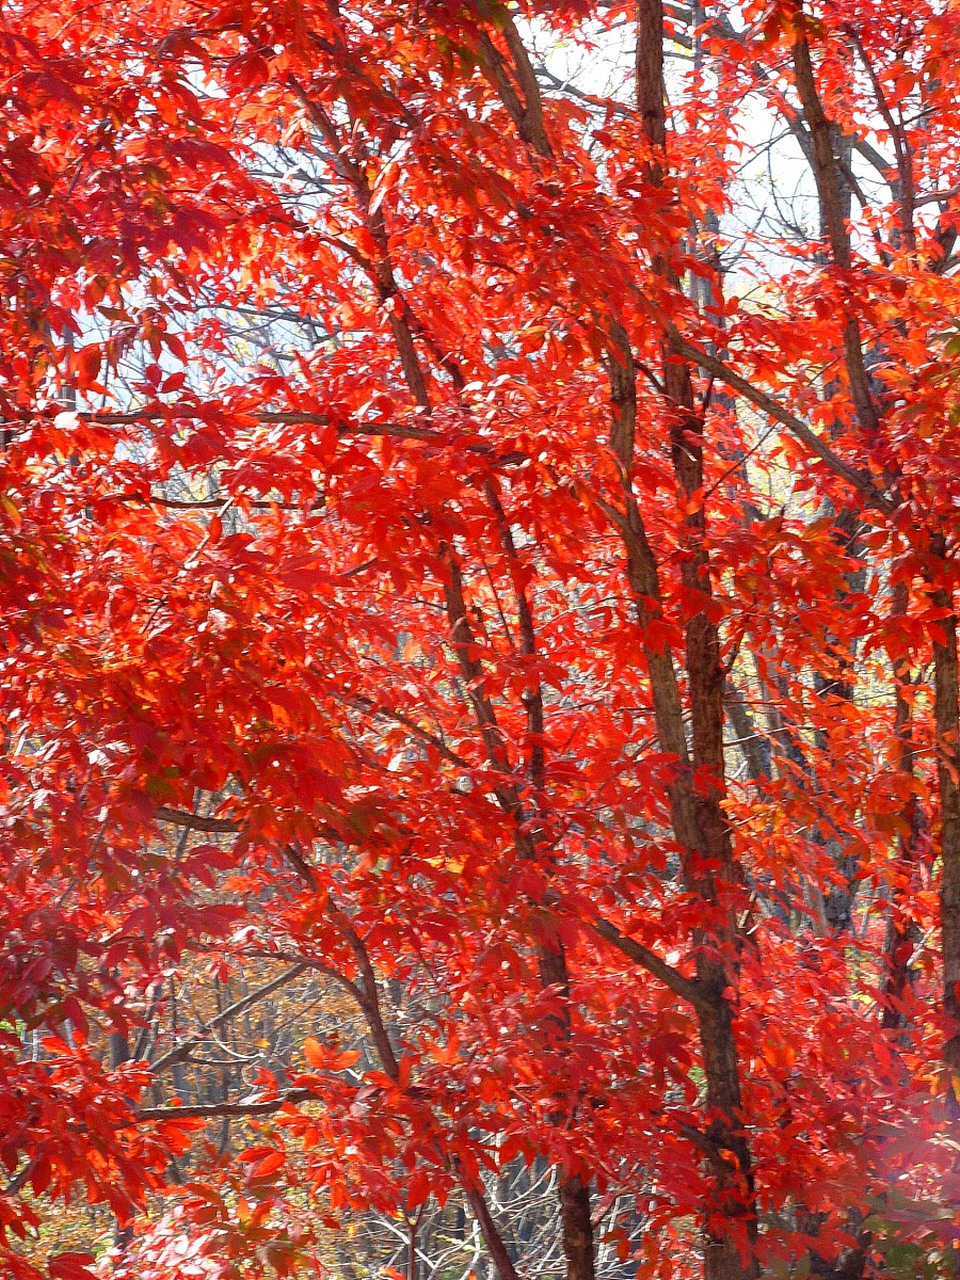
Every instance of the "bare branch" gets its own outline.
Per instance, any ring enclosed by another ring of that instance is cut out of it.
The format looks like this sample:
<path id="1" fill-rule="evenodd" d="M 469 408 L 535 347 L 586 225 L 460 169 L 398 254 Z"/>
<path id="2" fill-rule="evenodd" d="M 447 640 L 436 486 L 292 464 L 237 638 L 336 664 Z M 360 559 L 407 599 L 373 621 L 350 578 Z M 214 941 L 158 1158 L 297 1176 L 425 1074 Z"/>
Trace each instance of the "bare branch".
<path id="1" fill-rule="evenodd" d="M 610 922 L 602 918 L 595 918 L 587 923 L 597 934 L 655 977 L 682 999 L 697 1007 L 706 1003 L 706 994 L 701 983 L 695 979 L 687 978 L 649 949 L 621 932 Z"/>
<path id="2" fill-rule="evenodd" d="M 194 1047 L 225 1022 L 256 1004 L 295 979 L 306 970 L 307 965 L 301 962 L 258 989 L 230 1005 L 215 1017 L 203 1025 L 184 1042 L 152 1063 L 152 1069 L 155 1074 L 185 1059 Z"/>
<path id="3" fill-rule="evenodd" d="M 889 514 L 896 510 L 897 504 L 878 487 L 870 475 L 845 462 L 813 431 L 774 397 L 754 386 L 722 361 L 682 337 L 673 322 L 666 320 L 666 326 L 671 335 L 675 351 L 716 377 L 784 426 L 801 441 L 837 475 L 844 479 L 864 497 L 868 505 Z"/>
<path id="4" fill-rule="evenodd" d="M 252 1117 L 273 1114 L 288 1106 L 318 1100 L 314 1091 L 306 1088 L 289 1089 L 273 1098 L 234 1102 L 174 1105 L 138 1109 L 135 1114 L 140 1121 L 175 1121 L 182 1118 Z"/>
<path id="5" fill-rule="evenodd" d="M 191 830 L 212 834 L 236 834 L 242 829 L 242 824 L 235 820 L 197 815 L 160 805 L 154 812 L 154 818 L 159 821 Z"/>

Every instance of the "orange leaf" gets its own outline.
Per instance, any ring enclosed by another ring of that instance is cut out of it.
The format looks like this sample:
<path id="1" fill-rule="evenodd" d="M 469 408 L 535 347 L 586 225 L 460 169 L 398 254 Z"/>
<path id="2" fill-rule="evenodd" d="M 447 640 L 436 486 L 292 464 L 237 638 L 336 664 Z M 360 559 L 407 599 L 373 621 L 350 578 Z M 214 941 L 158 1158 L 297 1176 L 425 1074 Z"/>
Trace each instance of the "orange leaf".
<path id="1" fill-rule="evenodd" d="M 331 1052 L 314 1037 L 308 1037 L 304 1044 L 304 1054 L 309 1064 L 315 1068 L 327 1067 Z"/>
<path id="2" fill-rule="evenodd" d="M 267 1177 L 275 1173 L 284 1166 L 286 1159 L 285 1153 L 281 1151 L 274 1151 L 257 1164 L 250 1173 L 250 1179 Z"/>

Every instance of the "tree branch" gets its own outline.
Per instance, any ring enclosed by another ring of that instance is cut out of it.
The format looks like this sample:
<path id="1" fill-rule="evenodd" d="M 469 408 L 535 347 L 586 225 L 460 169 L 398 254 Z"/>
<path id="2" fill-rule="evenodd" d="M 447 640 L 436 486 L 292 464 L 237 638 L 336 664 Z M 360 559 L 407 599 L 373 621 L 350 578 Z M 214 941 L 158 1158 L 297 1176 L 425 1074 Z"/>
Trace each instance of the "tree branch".
<path id="1" fill-rule="evenodd" d="M 697 980 L 686 977 L 646 947 L 622 933 L 610 922 L 602 918 L 596 918 L 587 922 L 597 934 L 655 977 L 681 998 L 694 1006 L 699 1007 L 707 1003 L 707 996 L 701 983 Z"/>
<path id="2" fill-rule="evenodd" d="M 180 1118 L 252 1117 L 273 1114 L 288 1106 L 310 1101 L 319 1101 L 315 1092 L 307 1087 L 288 1090 L 270 1099 L 203 1104 L 172 1105 L 138 1109 L 135 1113 L 139 1121 L 175 1121 Z"/>
<path id="3" fill-rule="evenodd" d="M 800 419 L 793 414 L 774 397 L 758 389 L 720 360 L 682 337 L 674 324 L 668 319 L 663 322 L 670 333 L 675 351 L 713 375 L 784 426 L 801 441 L 838 476 L 844 479 L 866 499 L 868 505 L 889 514 L 896 510 L 897 504 L 878 487 L 868 473 L 859 470 L 838 457 L 826 443 Z"/>
<path id="4" fill-rule="evenodd" d="M 170 1066 L 181 1061 L 188 1056 L 192 1049 L 210 1033 L 234 1016 L 253 1006 L 296 978 L 308 968 L 307 964 L 302 962 L 295 965 L 268 983 L 230 1005 L 210 1021 L 201 1025 L 199 1029 L 178 1047 L 170 1051 L 151 1064 L 152 1072 L 156 1074 Z"/>
<path id="5" fill-rule="evenodd" d="M 163 806 L 159 806 L 154 812 L 154 818 L 159 821 L 184 828 L 210 834 L 235 834 L 242 830 L 242 824 L 236 820 L 201 816 Z"/>

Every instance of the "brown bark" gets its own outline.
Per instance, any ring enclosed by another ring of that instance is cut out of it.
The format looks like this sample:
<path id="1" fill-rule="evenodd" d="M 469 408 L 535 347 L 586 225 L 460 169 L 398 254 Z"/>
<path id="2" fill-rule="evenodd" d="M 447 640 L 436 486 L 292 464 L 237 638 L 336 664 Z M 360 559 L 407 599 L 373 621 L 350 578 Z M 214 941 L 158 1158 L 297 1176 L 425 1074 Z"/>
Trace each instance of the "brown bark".
<path id="1" fill-rule="evenodd" d="M 567 1266 L 567 1280 L 595 1280 L 595 1261 L 589 1184 L 576 1174 L 569 1175 L 560 1170 L 559 1203 L 563 1251 Z M 557 1049 L 562 1053 L 570 1042 L 569 1001 L 569 978 L 565 952 L 559 941 L 549 945 L 540 945 L 537 949 L 541 980 L 545 986 L 557 988 L 563 996 L 560 1012 L 544 1028 L 548 1039 L 555 1040 Z M 551 1117 L 551 1123 L 560 1123 L 563 1118 L 561 1112 Z"/>
<path id="2" fill-rule="evenodd" d="M 940 893 L 943 963 L 944 1012 L 947 1020 L 944 1061 L 949 1073 L 949 1092 L 955 1107 L 960 1107 L 960 772 L 960 710 L 958 706 L 958 664 L 957 619 L 953 609 L 953 591 L 946 583 L 950 569 L 944 536 L 936 535 L 931 549 L 938 560 L 942 576 L 932 595 L 934 606 L 951 612 L 936 622 L 943 638 L 935 637 L 933 646 L 934 666 L 935 719 L 938 759 L 938 787 L 940 806 L 942 863 Z"/>
<path id="3" fill-rule="evenodd" d="M 750 1149 L 739 1121 L 741 1102 L 739 1071 L 733 1027 L 733 1010 L 719 991 L 712 1002 L 698 1006 L 698 1019 L 706 1080 L 707 1136 L 711 1153 L 709 1159 L 715 1182 L 708 1202 L 704 1247 L 704 1280 L 740 1280 L 758 1275 L 757 1265 L 752 1256 L 757 1240 L 757 1225 Z M 704 978 L 723 979 L 722 971 L 716 961 L 701 961 L 697 966 Z"/>
<path id="4" fill-rule="evenodd" d="M 344 913 L 338 910 L 331 910 L 331 915 L 347 942 L 357 961 L 359 973 L 357 983 L 334 974 L 357 1002 L 367 1022 L 382 1070 L 399 1086 L 400 1068 L 381 1010 L 375 973 L 365 945 Z M 519 1280 L 496 1223 L 487 1206 L 483 1191 L 465 1176 L 459 1162 L 453 1160 L 453 1166 L 465 1195 L 476 1218 L 499 1280 Z M 408 1259 L 409 1274 L 416 1280 L 417 1269 L 416 1238 L 423 1211 L 423 1205 L 410 1228 Z"/>
<path id="5" fill-rule="evenodd" d="M 506 780 L 495 789 L 499 804 L 516 821 L 518 848 L 532 858 L 537 852 L 535 838 L 527 831 L 524 810 L 517 787 L 506 781 L 512 772 L 492 703 L 483 691 L 483 666 L 473 654 L 473 639 L 467 615 L 460 565 L 450 546 L 439 548 L 445 567 L 444 595 L 451 639 L 491 766 Z M 430 417 L 431 405 L 426 380 L 414 343 L 413 320 L 394 276 L 382 210 L 372 211 L 370 189 L 361 167 L 342 158 L 343 176 L 349 181 L 380 254 L 378 262 L 369 264 L 382 301 L 395 302 L 389 321 L 409 391 L 426 418 Z M 501 55 L 487 35 L 481 36 L 482 59 L 522 137 L 542 158 L 552 154 L 543 123 L 542 105 L 533 71 L 516 28 L 508 21 L 505 35 L 512 62 L 510 69 L 523 97 L 518 94 Z M 589 1186 L 576 1177 L 560 1180 L 560 1210 L 569 1280 L 595 1280 Z M 566 955 L 559 939 L 536 947 L 543 985 L 559 987 L 565 1002 L 556 1027 L 547 1029 L 548 1039 L 555 1031 L 563 1043 L 569 1041 L 569 1016 L 565 1004 L 570 991 Z M 530 772 L 535 794 L 542 792 L 544 777 L 542 694 L 537 686 L 525 695 L 530 746 Z M 511 1280 L 515 1274 L 480 1191 L 468 1189 L 468 1195 L 501 1280 Z M 523 590 L 516 590 L 524 653 L 535 655 L 535 635 L 531 610 Z M 492 483 L 485 490 L 499 523 L 503 547 L 509 558 L 517 558 L 508 523 Z M 318 105 L 308 102 L 313 118 L 331 145 L 336 139 L 334 126 Z M 458 369 L 442 361 L 459 386 L 462 382 Z M 415 1254 L 411 1240 L 411 1267 L 415 1269 Z"/>
<path id="6" fill-rule="evenodd" d="M 559 1192 L 564 1254 L 567 1264 L 567 1280 L 594 1280 L 594 1266 L 593 1231 L 589 1188 L 577 1174 L 561 1180 Z"/>
<path id="7" fill-rule="evenodd" d="M 673 827 L 682 849 L 685 885 L 702 899 L 705 919 L 694 940 L 699 997 L 696 1006 L 706 1084 L 706 1147 L 713 1181 L 704 1208 L 705 1280 L 738 1280 L 758 1274 L 754 1256 L 757 1228 L 750 1150 L 742 1128 L 740 1083 L 733 1009 L 726 993 L 737 983 L 737 931 L 734 899 L 742 878 L 721 806 L 724 788 L 723 731 L 724 672 L 720 660 L 719 635 L 707 609 L 711 593 L 703 502 L 703 420 L 696 410 L 689 364 L 677 359 L 669 334 L 663 344 L 664 409 L 668 417 L 672 463 L 684 512 L 682 579 L 693 608 L 685 623 L 685 664 L 690 707 L 691 739 L 687 746 L 676 670 L 669 652 L 647 654 L 661 748 L 679 759 L 670 797 Z M 637 0 L 637 103 L 644 132 L 654 151 L 647 177 L 655 186 L 664 183 L 667 138 L 663 70 L 663 0 Z M 621 446 L 629 569 L 641 621 L 660 608 L 656 566 L 645 537 L 629 476 L 630 452 Z M 654 267 L 675 288 L 680 287 L 675 270 L 663 256 Z M 613 447 L 623 435 L 624 410 L 615 403 Z"/>
<path id="8" fill-rule="evenodd" d="M 888 1030 L 899 1030 L 904 1024 L 902 1002 L 910 982 L 910 957 L 919 938 L 919 929 L 907 910 L 919 860 L 919 845 L 924 826 L 924 814 L 916 796 L 910 793 L 902 815 L 905 830 L 899 838 L 899 855 L 895 864 L 884 950 L 884 969 L 882 1026 Z M 899 659 L 893 664 L 896 693 L 895 732 L 899 743 L 898 770 L 912 780 L 915 774 L 915 753 L 912 728 L 912 704 L 905 691 L 912 682 L 908 663 Z M 900 583 L 894 589 L 894 616 L 905 615 L 908 605 L 908 589 Z"/>
<path id="9" fill-rule="evenodd" d="M 508 19 L 503 29 L 510 60 L 503 57 L 488 35 L 480 34 L 481 65 L 495 86 L 523 141 L 543 160 L 552 159 L 552 150 L 545 129 L 539 88 L 527 52 L 513 22 Z M 451 554 L 448 558 L 449 578 L 445 586 L 447 611 L 454 643 L 491 763 L 506 774 L 505 755 L 491 704 L 478 690 L 483 687 L 481 663 L 469 656 L 469 630 L 459 568 Z M 568 1280 L 596 1280 L 589 1184 L 578 1176 L 561 1174 L 559 1192 L 561 1227 Z M 556 1039 L 561 1050 L 570 1042 L 568 966 L 562 943 L 557 938 L 537 945 L 536 952 L 543 986 L 557 988 L 563 996 L 561 1011 L 544 1029 L 547 1039 Z M 530 747 L 529 772 L 535 797 L 543 791 L 545 764 L 543 750 L 543 701 L 539 686 L 524 693 Z M 524 808 L 514 786 L 506 784 L 496 792 L 501 805 L 517 821 L 518 847 L 532 857 L 537 853 L 535 838 L 526 831 Z M 534 657 L 536 649 L 533 616 L 525 592 L 517 585 L 515 590 L 523 653 Z M 488 484 L 484 489 L 498 522 L 502 546 L 512 565 L 517 559 L 509 524 L 493 486 Z"/>
<path id="10" fill-rule="evenodd" d="M 494 788 L 499 806 L 515 820 L 517 847 L 522 856 L 533 859 L 543 855 L 535 832 L 530 831 L 526 808 L 512 777 L 511 765 L 497 722 L 495 709 L 484 689 L 482 664 L 475 654 L 476 646 L 469 619 L 459 561 L 451 548 L 445 548 L 445 600 L 451 640 L 490 764 L 504 780 Z M 561 1174 L 559 1200 L 564 1253 L 567 1261 L 567 1280 L 596 1280 L 591 1221 L 590 1186 L 578 1177 Z M 571 1037 L 569 1010 L 570 983 L 565 949 L 556 935 L 536 944 L 535 951 L 543 988 L 553 988 L 561 995 L 557 1012 L 544 1020 L 541 1030 L 545 1049 L 566 1053 Z M 534 794 L 539 795 L 544 784 L 543 729 L 543 705 L 540 687 L 532 687 L 524 696 L 531 745 L 529 771 Z M 531 657 L 536 653 L 533 614 L 517 577 L 516 595 L 523 650 Z M 502 545 L 510 561 L 516 556 L 509 523 L 495 490 L 490 485 L 486 494 L 498 519 Z M 558 1122 L 563 1117 L 560 1112 L 552 1119 Z"/>
<path id="11" fill-rule="evenodd" d="M 484 1237 L 499 1280 L 519 1280 L 516 1270 L 481 1192 L 462 1180 L 468 1202 Z"/>
<path id="12" fill-rule="evenodd" d="M 808 40 L 804 31 L 802 6 L 798 5 L 796 11 L 797 27 L 800 33 L 792 51 L 796 82 L 810 139 L 811 158 L 819 197 L 822 220 L 826 228 L 834 262 L 844 272 L 850 271 L 852 260 L 845 215 L 846 205 L 843 181 L 834 151 L 835 132 L 823 109 L 817 89 Z M 879 429 L 879 417 L 871 392 L 863 352 L 859 322 L 851 311 L 844 317 L 843 338 L 844 359 L 852 398 L 861 427 L 872 437 Z"/>

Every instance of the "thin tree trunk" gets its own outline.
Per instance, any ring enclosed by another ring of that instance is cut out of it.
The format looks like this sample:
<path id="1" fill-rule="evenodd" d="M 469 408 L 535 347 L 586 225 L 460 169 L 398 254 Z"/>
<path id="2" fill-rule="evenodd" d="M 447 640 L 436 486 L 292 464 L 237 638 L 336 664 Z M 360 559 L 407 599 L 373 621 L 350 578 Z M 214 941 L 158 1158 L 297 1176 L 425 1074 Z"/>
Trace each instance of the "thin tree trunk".
<path id="1" fill-rule="evenodd" d="M 568 1280 L 594 1280 L 595 1271 L 594 1265 L 593 1231 L 591 1215 L 591 1202 L 589 1188 L 577 1174 L 561 1179 L 559 1192 L 564 1254 L 566 1259 Z"/>
<path id="2" fill-rule="evenodd" d="M 936 622 L 943 638 L 936 637 L 933 644 L 935 709 L 938 761 L 938 787 L 940 804 L 942 865 L 940 893 L 943 963 L 944 1011 L 947 1023 L 943 1058 L 949 1074 L 949 1093 L 955 1109 L 960 1109 L 960 774 L 960 710 L 958 706 L 958 669 L 957 620 L 953 608 L 953 592 L 945 585 L 938 585 L 932 596 L 934 606 L 951 612 Z M 942 568 L 942 584 L 950 569 L 943 534 L 933 538 L 932 549 Z"/>
<path id="3" fill-rule="evenodd" d="M 919 936 L 919 929 L 908 911 L 916 880 L 921 840 L 925 826 L 923 809 L 911 789 L 902 814 L 905 830 L 899 839 L 899 856 L 894 867 L 884 952 L 884 970 L 882 1026 L 888 1030 L 900 1030 L 904 1025 L 903 1001 L 910 982 L 910 958 Z M 895 731 L 899 744 L 898 770 L 912 781 L 915 774 L 915 755 L 912 726 L 912 704 L 905 694 L 905 688 L 912 683 L 908 663 L 899 660 L 894 662 L 894 677 L 896 685 Z M 901 584 L 894 588 L 894 616 L 906 614 L 909 590 Z"/>
<path id="4" fill-rule="evenodd" d="M 704 538 L 702 418 L 696 411 L 690 369 L 663 344 L 664 409 L 669 418 L 671 453 L 679 496 L 685 510 L 682 578 L 689 600 L 702 599 L 703 608 L 693 608 L 685 626 L 685 660 L 691 716 L 691 745 L 687 746 L 673 660 L 655 661 L 648 655 L 661 749 L 676 755 L 681 763 L 671 794 L 672 823 L 683 853 L 685 886 L 701 898 L 707 920 L 695 939 L 697 975 L 702 994 L 697 1011 L 706 1086 L 706 1145 L 712 1181 L 704 1209 L 705 1280 L 743 1280 L 757 1275 L 755 1256 L 757 1222 L 750 1150 L 742 1126 L 740 1080 L 733 1011 L 726 992 L 736 986 L 737 942 L 735 898 L 742 879 L 724 816 L 723 702 L 724 682 L 717 628 L 706 610 L 711 588 Z M 637 0 L 636 89 L 643 130 L 654 151 L 647 178 L 655 185 L 663 184 L 667 141 L 663 71 L 663 0 Z M 637 600 L 658 600 L 657 570 L 646 542 L 630 483 L 630 453 L 620 453 L 630 522 L 639 527 L 631 558 Z M 663 278 L 679 289 L 675 270 L 663 258 L 655 264 Z M 623 409 L 618 415 L 619 435 L 623 435 Z"/>

